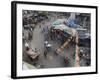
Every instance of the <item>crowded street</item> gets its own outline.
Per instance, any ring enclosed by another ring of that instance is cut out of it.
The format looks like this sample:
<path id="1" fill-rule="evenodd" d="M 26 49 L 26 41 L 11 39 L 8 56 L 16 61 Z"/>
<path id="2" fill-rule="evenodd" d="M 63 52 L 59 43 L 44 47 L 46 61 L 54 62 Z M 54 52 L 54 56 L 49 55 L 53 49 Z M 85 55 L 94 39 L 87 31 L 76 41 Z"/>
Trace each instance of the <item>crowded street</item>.
<path id="1" fill-rule="evenodd" d="M 34 68 L 60 68 L 65 67 L 86 66 L 90 66 L 91 61 L 90 58 L 90 37 L 90 32 L 89 27 L 90 27 L 89 23 L 90 23 L 88 19 L 89 19 L 88 14 L 84 15 L 86 16 L 82 16 L 82 19 L 85 19 L 83 20 L 81 20 L 81 15 L 80 17 L 81 14 L 69 13 L 51 12 L 34 11 L 30 11 L 24 10 L 23 13 L 23 69 L 26 69 L 26 67 L 29 69 Z M 71 23 L 72 24 L 68 24 L 69 20 L 73 18 L 76 19 L 76 16 L 80 18 L 77 18 L 77 24 Z M 82 35 L 82 38 L 80 38 L 80 35 L 81 33 L 84 34 L 85 31 L 89 36 L 89 39 L 83 39 L 84 35 Z M 32 67 L 27 67 L 27 64 L 30 64 L 31 66 Z M 36 18 L 36 16 L 39 16 L 39 18 Z M 88 23 L 85 22 L 87 22 L 86 20 L 88 20 Z M 81 31 L 80 33 L 77 31 Z M 82 21 L 80 22 L 79 22 L 80 20 Z M 78 24 L 79 23 L 81 24 Z M 69 27 L 70 26 L 72 27 Z"/>

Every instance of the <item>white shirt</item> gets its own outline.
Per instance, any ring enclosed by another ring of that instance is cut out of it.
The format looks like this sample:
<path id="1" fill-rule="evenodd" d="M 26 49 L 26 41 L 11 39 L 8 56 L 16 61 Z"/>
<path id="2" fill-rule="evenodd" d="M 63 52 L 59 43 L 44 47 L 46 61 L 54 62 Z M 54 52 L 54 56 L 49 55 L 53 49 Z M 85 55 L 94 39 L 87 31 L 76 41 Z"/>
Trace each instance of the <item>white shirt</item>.
<path id="1" fill-rule="evenodd" d="M 29 45 L 26 41 L 25 46 L 25 47 L 29 47 Z"/>

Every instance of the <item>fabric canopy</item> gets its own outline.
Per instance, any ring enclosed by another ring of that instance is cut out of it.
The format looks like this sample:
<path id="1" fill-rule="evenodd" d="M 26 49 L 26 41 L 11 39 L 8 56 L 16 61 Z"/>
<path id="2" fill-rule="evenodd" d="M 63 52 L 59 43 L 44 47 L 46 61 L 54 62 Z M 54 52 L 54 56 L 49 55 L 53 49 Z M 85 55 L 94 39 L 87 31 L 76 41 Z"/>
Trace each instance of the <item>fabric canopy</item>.
<path id="1" fill-rule="evenodd" d="M 58 29 L 65 32 L 69 34 L 71 34 L 71 29 L 67 26 L 63 24 L 59 24 L 61 25 L 56 25 L 54 28 L 54 29 Z"/>
<path id="2" fill-rule="evenodd" d="M 57 19 L 57 20 L 53 22 L 53 26 L 63 24 L 63 22 L 66 22 L 66 19 Z"/>
<path id="3" fill-rule="evenodd" d="M 52 25 L 53 29 L 58 29 L 65 32 L 66 33 L 70 35 L 75 36 L 77 35 L 77 31 L 74 29 L 68 26 L 63 23 L 66 19 L 59 19 L 54 22 L 53 23 L 53 27 Z"/>

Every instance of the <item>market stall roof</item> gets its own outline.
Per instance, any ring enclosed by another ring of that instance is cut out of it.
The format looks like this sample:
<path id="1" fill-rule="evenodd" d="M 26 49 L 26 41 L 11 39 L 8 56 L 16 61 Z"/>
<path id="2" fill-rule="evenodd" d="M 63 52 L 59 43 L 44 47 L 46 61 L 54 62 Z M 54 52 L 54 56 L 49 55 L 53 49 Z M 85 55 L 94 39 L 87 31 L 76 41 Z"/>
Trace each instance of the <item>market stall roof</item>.
<path id="1" fill-rule="evenodd" d="M 51 26 L 55 28 L 53 29 L 58 29 L 65 32 L 66 33 L 67 33 L 72 36 L 77 36 L 77 34 L 78 34 L 76 29 L 68 27 L 68 26 L 63 23 L 65 20 L 67 21 L 67 19 L 58 19 L 54 22 L 53 21 L 53 26 Z M 55 25 L 55 23 L 56 23 L 56 24 Z"/>
<path id="2" fill-rule="evenodd" d="M 53 28 L 56 29 L 58 29 L 68 33 L 69 34 L 71 34 L 71 29 L 67 26 L 63 24 L 59 24 L 61 25 L 57 25 Z"/>
<path id="3" fill-rule="evenodd" d="M 61 24 L 63 24 L 63 22 L 66 22 L 66 19 L 57 19 L 57 20 L 53 22 L 53 26 Z"/>
<path id="4" fill-rule="evenodd" d="M 59 25 L 57 25 L 53 28 L 55 29 L 58 29 L 63 31 L 73 36 L 76 36 L 77 34 L 77 30 L 74 29 L 67 26 L 63 24 Z"/>

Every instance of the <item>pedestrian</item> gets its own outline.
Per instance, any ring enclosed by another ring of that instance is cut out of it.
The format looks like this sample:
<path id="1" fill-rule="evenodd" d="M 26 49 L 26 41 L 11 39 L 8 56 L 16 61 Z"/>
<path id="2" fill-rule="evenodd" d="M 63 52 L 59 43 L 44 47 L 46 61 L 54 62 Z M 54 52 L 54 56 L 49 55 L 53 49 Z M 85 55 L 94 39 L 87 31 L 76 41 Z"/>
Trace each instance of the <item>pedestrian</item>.
<path id="1" fill-rule="evenodd" d="M 25 44 L 26 49 L 28 47 L 29 49 L 29 45 L 26 41 Z"/>
<path id="2" fill-rule="evenodd" d="M 31 40 L 32 40 L 33 34 L 31 30 L 29 30 L 28 35 L 28 39 Z"/>
<path id="3" fill-rule="evenodd" d="M 57 50 L 56 48 L 54 51 L 55 55 L 58 55 Z"/>
<path id="4" fill-rule="evenodd" d="M 43 26 L 42 31 L 42 33 L 45 33 L 45 28 Z"/>
<path id="5" fill-rule="evenodd" d="M 38 51 L 35 47 L 35 51 L 33 52 L 37 53 Z"/>
<path id="6" fill-rule="evenodd" d="M 44 53 L 45 59 L 47 56 L 47 50 L 45 50 Z"/>
<path id="7" fill-rule="evenodd" d="M 65 57 L 65 63 L 68 64 L 69 62 L 69 58 L 67 57 Z"/>

